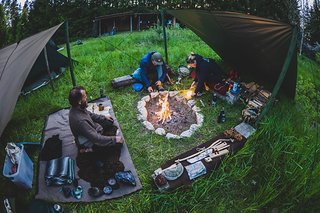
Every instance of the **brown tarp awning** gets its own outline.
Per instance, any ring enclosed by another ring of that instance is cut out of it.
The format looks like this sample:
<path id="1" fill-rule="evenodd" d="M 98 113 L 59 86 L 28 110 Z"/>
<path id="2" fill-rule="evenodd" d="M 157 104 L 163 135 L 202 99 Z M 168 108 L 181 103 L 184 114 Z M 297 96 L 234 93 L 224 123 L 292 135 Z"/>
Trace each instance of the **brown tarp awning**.
<path id="1" fill-rule="evenodd" d="M 62 23 L 58 25 L 49 29 L 27 38 L 19 42 L 6 47 L 0 50 L 0 136 L 10 120 L 13 113 L 14 109 L 22 88 L 27 77 L 32 67 L 46 44 L 53 35 L 61 25 Z"/>
<path id="2" fill-rule="evenodd" d="M 239 72 L 240 76 L 250 77 L 258 83 L 266 86 L 270 91 L 278 79 L 290 45 L 293 29 L 293 27 L 287 24 L 264 18 L 232 12 L 212 12 L 201 10 L 190 10 L 184 9 L 182 10 L 167 10 L 165 11 L 174 16 L 194 32 L 216 52 L 221 58 L 234 67 L 235 70 Z M 293 99 L 295 95 L 297 72 L 297 56 L 295 53 L 291 60 L 289 68 L 282 85 L 280 92 L 288 97 Z"/>

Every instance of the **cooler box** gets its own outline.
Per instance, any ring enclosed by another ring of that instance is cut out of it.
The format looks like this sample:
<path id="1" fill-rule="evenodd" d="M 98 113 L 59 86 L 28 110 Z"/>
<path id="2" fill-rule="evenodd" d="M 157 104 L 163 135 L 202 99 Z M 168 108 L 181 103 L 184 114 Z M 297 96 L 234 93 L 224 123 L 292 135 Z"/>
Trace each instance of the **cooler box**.
<path id="1" fill-rule="evenodd" d="M 14 183 L 17 185 L 27 189 L 31 189 L 32 188 L 33 176 L 33 163 L 27 154 L 24 149 L 24 147 L 21 143 L 20 145 L 18 145 L 21 149 L 22 150 L 20 159 L 19 160 L 18 167 L 16 173 L 12 174 L 11 173 L 12 167 L 13 165 L 8 155 L 6 155 L 3 170 L 3 175 L 8 178 Z"/>

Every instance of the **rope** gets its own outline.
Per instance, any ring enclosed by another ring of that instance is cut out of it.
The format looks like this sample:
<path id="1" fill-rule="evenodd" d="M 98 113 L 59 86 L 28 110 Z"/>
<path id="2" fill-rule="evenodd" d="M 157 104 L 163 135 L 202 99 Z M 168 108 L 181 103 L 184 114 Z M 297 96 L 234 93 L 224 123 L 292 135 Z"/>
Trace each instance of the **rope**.
<path id="1" fill-rule="evenodd" d="M 139 60 L 138 60 L 132 56 L 118 48 L 119 45 L 125 41 L 125 39 L 124 39 L 118 43 L 118 45 L 116 46 L 105 40 L 101 38 L 101 37 L 100 35 L 99 39 L 106 43 L 110 45 L 121 52 L 122 53 L 128 56 L 134 60 L 134 61 L 139 62 Z M 129 36 L 133 33 L 132 32 L 128 34 L 130 35 Z"/>

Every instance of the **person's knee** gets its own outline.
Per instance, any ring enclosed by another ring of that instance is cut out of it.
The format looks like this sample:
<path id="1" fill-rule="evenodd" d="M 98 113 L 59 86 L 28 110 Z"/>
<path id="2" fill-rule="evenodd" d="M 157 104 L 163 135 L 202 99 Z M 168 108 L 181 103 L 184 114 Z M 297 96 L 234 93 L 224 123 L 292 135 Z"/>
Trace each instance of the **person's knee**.
<path id="1" fill-rule="evenodd" d="M 141 75 L 141 68 L 136 69 L 134 72 L 133 72 L 131 76 L 137 80 L 141 81 L 142 80 Z"/>

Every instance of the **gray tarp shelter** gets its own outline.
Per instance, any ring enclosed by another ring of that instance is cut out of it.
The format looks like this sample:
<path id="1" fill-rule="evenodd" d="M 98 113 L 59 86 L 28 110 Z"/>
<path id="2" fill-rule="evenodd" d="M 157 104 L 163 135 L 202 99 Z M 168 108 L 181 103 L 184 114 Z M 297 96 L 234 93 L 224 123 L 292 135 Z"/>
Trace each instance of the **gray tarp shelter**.
<path id="1" fill-rule="evenodd" d="M 293 26 L 273 20 L 240 13 L 230 12 L 212 12 L 201 10 L 166 10 L 166 12 L 174 16 L 194 32 L 216 52 L 224 60 L 233 66 L 235 70 L 239 72 L 240 76 L 248 76 L 258 83 L 265 86 L 269 86 L 269 89 L 276 84 L 287 56 L 293 33 Z M 296 46 L 293 55 L 289 62 L 288 70 L 285 76 L 281 87 L 280 92 L 288 97 L 293 99 L 295 95 L 297 74 L 297 63 Z"/>
<path id="2" fill-rule="evenodd" d="M 2 135 L 3 131 L 10 120 L 14 110 L 17 101 L 24 84 L 30 72 L 39 56 L 43 50 L 45 46 L 53 35 L 62 24 L 62 23 L 56 26 L 29 37 L 19 42 L 6 47 L 0 50 L 0 136 Z"/>
<path id="3" fill-rule="evenodd" d="M 57 51 L 58 49 L 57 45 L 50 39 L 46 46 L 46 52 L 50 71 L 50 75 L 49 77 L 46 61 L 45 52 L 44 48 L 41 52 L 33 66 L 25 82 L 21 92 L 24 96 L 25 95 L 49 83 L 51 79 L 57 78 L 67 69 L 65 69 L 68 65 L 68 58 Z"/>

